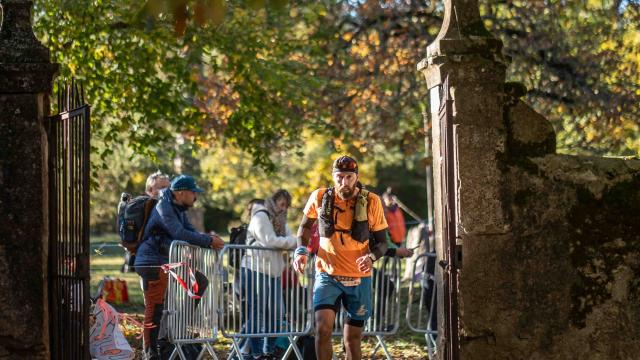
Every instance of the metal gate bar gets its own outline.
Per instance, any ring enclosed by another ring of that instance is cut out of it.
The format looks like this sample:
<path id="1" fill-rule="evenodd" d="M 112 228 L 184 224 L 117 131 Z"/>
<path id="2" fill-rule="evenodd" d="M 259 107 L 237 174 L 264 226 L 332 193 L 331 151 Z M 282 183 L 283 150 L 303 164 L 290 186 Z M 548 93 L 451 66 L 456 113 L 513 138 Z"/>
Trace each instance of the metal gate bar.
<path id="1" fill-rule="evenodd" d="M 73 80 L 70 86 L 58 85 L 58 114 L 49 117 L 47 122 L 50 232 L 49 247 L 49 303 L 51 316 L 50 333 L 51 359 L 90 359 L 88 338 L 89 322 L 89 197 L 90 145 L 90 107 L 85 104 L 81 86 Z"/>
<path id="2" fill-rule="evenodd" d="M 453 115 L 452 107 L 453 101 L 450 97 L 449 81 L 447 77 L 442 86 L 442 94 L 439 111 L 440 131 L 440 152 L 443 159 L 441 166 L 441 194 L 443 231 L 442 236 L 444 256 L 440 264 L 443 269 L 443 279 L 444 313 L 445 317 L 444 332 L 445 345 L 444 352 L 444 359 L 451 360 L 459 359 L 458 309 L 458 275 L 457 252 L 457 225 L 456 202 L 456 156 L 454 142 Z"/>

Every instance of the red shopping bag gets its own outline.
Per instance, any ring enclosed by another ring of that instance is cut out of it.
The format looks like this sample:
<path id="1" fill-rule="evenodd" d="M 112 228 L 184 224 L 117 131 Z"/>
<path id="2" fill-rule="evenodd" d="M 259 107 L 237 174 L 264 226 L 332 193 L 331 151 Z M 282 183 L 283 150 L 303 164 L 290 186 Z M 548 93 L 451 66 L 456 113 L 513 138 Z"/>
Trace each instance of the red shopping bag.
<path id="1" fill-rule="evenodd" d="M 115 279 L 107 276 L 103 277 L 103 287 L 102 296 L 105 301 L 109 303 L 115 304 L 119 304 L 128 303 L 129 301 L 128 289 L 126 281 L 118 278 Z"/>

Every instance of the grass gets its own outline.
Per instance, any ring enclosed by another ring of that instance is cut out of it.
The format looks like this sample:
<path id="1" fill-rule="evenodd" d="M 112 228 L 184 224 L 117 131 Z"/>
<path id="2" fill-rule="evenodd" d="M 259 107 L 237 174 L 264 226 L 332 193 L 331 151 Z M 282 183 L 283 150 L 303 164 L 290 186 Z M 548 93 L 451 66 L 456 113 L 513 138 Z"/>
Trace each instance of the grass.
<path id="1" fill-rule="evenodd" d="M 91 294 L 95 293 L 98 283 L 103 277 L 108 276 L 121 279 L 126 281 L 130 300 L 128 304 L 111 304 L 121 313 L 127 313 L 142 322 L 144 308 L 143 297 L 140 285 L 139 276 L 135 273 L 122 273 L 121 268 L 124 262 L 124 249 L 118 246 L 119 239 L 116 233 L 91 237 Z M 411 331 L 407 326 L 405 316 L 408 293 L 408 284 L 402 284 L 400 295 L 401 304 L 400 325 L 397 334 L 383 338 L 393 359 L 427 359 L 424 335 Z M 142 345 L 141 341 L 138 337 L 142 330 L 140 327 L 129 323 L 123 324 L 125 336 L 129 342 L 137 351 L 141 351 Z M 363 358 L 367 359 L 374 358 L 372 353 L 377 341 L 373 336 L 364 339 L 362 344 L 363 352 Z M 232 342 L 219 335 L 215 348 L 220 358 L 225 358 Z M 334 352 L 339 355 L 342 353 L 342 347 L 338 338 L 334 338 Z M 385 354 L 381 348 L 376 353 L 376 358 L 383 359 Z"/>
<path id="2" fill-rule="evenodd" d="M 95 293 L 99 281 L 108 276 L 121 279 L 126 281 L 130 300 L 129 304 L 112 304 L 120 312 L 143 314 L 144 306 L 142 290 L 140 286 L 140 278 L 136 273 L 132 272 L 122 273 L 121 268 L 124 263 L 124 256 L 125 252 L 123 248 L 119 246 L 119 238 L 117 234 L 107 234 L 109 235 L 95 236 L 91 236 L 91 255 L 90 262 L 91 284 L 91 294 Z"/>

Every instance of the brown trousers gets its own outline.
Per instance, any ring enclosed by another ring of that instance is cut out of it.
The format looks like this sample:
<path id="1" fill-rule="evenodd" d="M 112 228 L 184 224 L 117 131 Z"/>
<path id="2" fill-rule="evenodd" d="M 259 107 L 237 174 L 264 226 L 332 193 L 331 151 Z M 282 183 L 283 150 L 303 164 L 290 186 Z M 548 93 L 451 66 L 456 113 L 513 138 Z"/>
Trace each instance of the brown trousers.
<path id="1" fill-rule="evenodd" d="M 158 276 L 157 280 L 147 280 L 143 279 L 144 298 L 145 302 L 143 338 L 145 353 L 150 351 L 153 353 L 157 351 L 158 343 L 158 335 L 163 308 L 165 295 L 168 283 L 168 274 L 158 268 Z"/>

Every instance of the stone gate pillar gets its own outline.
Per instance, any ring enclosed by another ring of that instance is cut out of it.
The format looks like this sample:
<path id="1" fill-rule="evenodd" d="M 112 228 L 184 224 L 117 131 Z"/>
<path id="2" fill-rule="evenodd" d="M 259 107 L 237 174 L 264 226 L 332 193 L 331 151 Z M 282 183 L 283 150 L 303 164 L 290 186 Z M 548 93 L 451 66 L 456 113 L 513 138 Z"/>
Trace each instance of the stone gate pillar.
<path id="1" fill-rule="evenodd" d="M 49 359 L 47 295 L 47 251 L 48 237 L 46 140 L 43 122 L 49 112 L 49 95 L 52 89 L 52 82 L 58 66 L 49 62 L 49 52 L 35 37 L 32 30 L 30 17 L 32 0 L 0 0 L 3 16 L 0 31 L 0 150 L 0 238 L 0 358 L 13 359 Z"/>
<path id="2" fill-rule="evenodd" d="M 462 256 L 459 284 L 459 296 L 460 358 L 464 360 L 467 349 L 467 340 L 483 338 L 491 342 L 492 335 L 476 329 L 485 329 L 487 324 L 479 324 L 483 317 L 475 315 L 468 317 L 468 310 L 475 312 L 483 306 L 491 306 L 491 302 L 487 300 L 493 290 L 487 286 L 485 274 L 482 269 L 499 268 L 486 263 L 495 261 L 492 249 L 508 238 L 509 220 L 503 192 L 501 160 L 504 156 L 507 136 L 503 116 L 503 91 L 505 76 L 505 64 L 501 53 L 502 43 L 491 36 L 482 23 L 479 13 L 477 0 L 445 0 L 445 14 L 441 30 L 435 41 L 427 47 L 427 57 L 417 67 L 425 76 L 430 92 L 433 127 L 434 181 L 436 214 L 442 214 L 443 205 L 442 201 L 441 166 L 443 160 L 440 148 L 440 126 L 437 115 L 443 82 L 448 78 L 450 96 L 453 100 L 453 143 L 456 155 L 455 170 L 457 194 L 456 200 L 458 243 Z M 436 215 L 437 252 L 439 260 L 443 258 L 442 237 L 442 216 Z M 443 333 L 443 291 L 438 291 L 439 331 Z M 442 277 L 438 275 L 438 288 L 442 289 Z M 443 350 L 442 335 L 437 346 Z"/>

